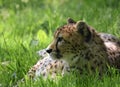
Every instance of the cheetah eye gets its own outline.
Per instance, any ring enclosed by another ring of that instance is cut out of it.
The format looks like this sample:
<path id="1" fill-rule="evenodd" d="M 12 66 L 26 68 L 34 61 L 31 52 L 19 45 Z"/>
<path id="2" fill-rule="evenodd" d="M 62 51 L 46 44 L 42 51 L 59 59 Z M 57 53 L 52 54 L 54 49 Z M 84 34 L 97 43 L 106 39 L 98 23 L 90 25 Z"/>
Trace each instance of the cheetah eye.
<path id="1" fill-rule="evenodd" d="M 58 42 L 61 42 L 63 39 L 63 37 L 58 37 Z"/>

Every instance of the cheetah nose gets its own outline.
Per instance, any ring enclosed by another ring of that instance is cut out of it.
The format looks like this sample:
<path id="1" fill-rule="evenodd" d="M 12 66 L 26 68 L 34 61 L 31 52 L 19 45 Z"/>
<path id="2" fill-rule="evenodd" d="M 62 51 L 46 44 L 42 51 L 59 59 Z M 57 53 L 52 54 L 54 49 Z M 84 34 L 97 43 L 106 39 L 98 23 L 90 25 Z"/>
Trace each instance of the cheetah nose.
<path id="1" fill-rule="evenodd" d="M 47 49 L 46 51 L 47 53 L 51 53 L 52 51 L 52 49 Z"/>

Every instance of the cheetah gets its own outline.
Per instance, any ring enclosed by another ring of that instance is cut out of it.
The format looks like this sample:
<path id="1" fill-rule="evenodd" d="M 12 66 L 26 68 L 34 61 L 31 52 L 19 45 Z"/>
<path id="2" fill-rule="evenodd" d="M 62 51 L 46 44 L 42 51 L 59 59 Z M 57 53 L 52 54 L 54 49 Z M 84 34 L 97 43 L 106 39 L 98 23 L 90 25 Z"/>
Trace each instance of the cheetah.
<path id="1" fill-rule="evenodd" d="M 45 49 L 38 51 L 38 54 L 43 57 L 29 70 L 28 74 L 27 74 L 30 78 L 35 79 L 40 76 L 42 76 L 46 78 L 50 75 L 52 78 L 56 77 L 56 76 L 58 73 L 62 75 L 62 76 L 66 73 L 70 72 L 71 69 L 78 70 L 79 70 L 81 74 L 84 70 L 85 71 L 90 74 L 97 71 L 101 75 L 102 73 L 107 71 L 108 66 L 119 68 L 120 68 L 120 40 L 114 36 L 110 34 L 104 33 L 100 33 L 86 23 L 82 21 L 77 21 L 77 22 L 70 18 L 69 18 L 67 24 L 62 26 L 58 28 L 54 34 L 54 38 L 50 45 Z"/>
<path id="2" fill-rule="evenodd" d="M 110 66 L 120 68 L 120 40 L 114 36 L 110 34 L 102 33 L 97 32 L 95 29 L 90 26 L 85 22 L 81 21 L 77 21 L 77 22 L 70 18 L 68 19 L 68 23 L 58 28 L 54 34 L 54 39 L 46 49 L 46 52 L 49 53 L 49 54 L 51 58 L 60 60 L 62 59 L 68 62 L 68 63 L 71 69 L 73 66 L 74 68 L 79 70 L 81 72 L 85 71 L 88 73 L 92 73 L 97 71 L 100 75 L 104 72 L 106 72 L 109 65 Z"/>
<path id="3" fill-rule="evenodd" d="M 85 22 L 81 21 L 77 21 L 77 22 L 70 18 L 69 17 L 67 24 L 64 25 L 58 28 L 54 34 L 54 38 L 53 40 L 47 48 L 39 51 L 38 54 L 43 57 L 31 68 L 27 74 L 28 77 L 33 79 L 36 80 L 39 76 L 43 76 L 45 78 L 49 77 L 54 78 L 59 74 L 63 76 L 67 73 L 70 72 L 71 69 L 77 70 L 81 73 L 86 72 L 89 74 L 92 74 L 97 71 L 99 74 L 100 75 L 107 71 L 108 67 L 114 67 L 120 69 L 120 39 L 110 34 L 104 33 L 100 33 L 90 26 Z M 16 87 L 18 86 L 19 82 L 19 80 L 18 83 Z M 20 82 L 21 82 L 25 79 L 23 79 Z"/>

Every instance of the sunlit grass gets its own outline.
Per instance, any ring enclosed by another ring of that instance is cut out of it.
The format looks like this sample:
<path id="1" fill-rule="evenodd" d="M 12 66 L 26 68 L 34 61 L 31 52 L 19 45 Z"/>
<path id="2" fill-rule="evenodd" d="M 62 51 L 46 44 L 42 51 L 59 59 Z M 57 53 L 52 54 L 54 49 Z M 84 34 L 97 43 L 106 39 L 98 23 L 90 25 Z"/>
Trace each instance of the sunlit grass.
<path id="1" fill-rule="evenodd" d="M 83 20 L 85 21 L 96 29 L 97 31 L 110 33 L 115 35 L 120 38 L 120 14 L 119 16 L 120 8 L 120 1 L 118 0 L 97 0 L 93 1 L 89 0 L 58 0 L 60 1 L 54 0 L 0 0 L 0 87 L 6 87 L 11 86 L 16 83 L 17 83 L 17 81 L 24 77 L 30 68 L 32 66 L 39 60 L 39 56 L 36 54 L 36 50 L 37 51 L 44 48 L 49 44 L 52 39 L 52 35 L 56 28 L 66 23 L 67 18 L 70 17 L 76 20 Z M 103 76 L 103 78 L 99 80 L 97 76 L 91 76 L 81 75 L 76 77 L 76 74 L 71 74 L 67 76 L 64 77 L 56 83 L 52 81 L 48 80 L 49 81 L 45 81 L 41 79 L 35 82 L 32 82 L 28 80 L 27 82 L 22 84 L 22 86 L 27 87 L 119 87 L 120 83 L 119 74 L 117 74 L 113 73 L 112 76 L 108 75 Z"/>

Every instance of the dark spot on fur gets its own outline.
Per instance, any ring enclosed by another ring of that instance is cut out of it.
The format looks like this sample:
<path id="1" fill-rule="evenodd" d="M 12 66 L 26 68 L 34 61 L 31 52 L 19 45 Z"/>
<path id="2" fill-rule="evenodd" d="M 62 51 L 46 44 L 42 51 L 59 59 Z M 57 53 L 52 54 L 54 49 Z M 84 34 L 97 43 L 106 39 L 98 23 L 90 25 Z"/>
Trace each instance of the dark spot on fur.
<path id="1" fill-rule="evenodd" d="M 111 53 L 114 55 L 115 55 L 115 52 Z"/>
<path id="2" fill-rule="evenodd" d="M 43 64 L 41 61 L 40 65 Z"/>
<path id="3" fill-rule="evenodd" d="M 43 73 L 43 76 L 47 75 L 45 74 L 47 73 Z"/>
<path id="4" fill-rule="evenodd" d="M 101 61 L 97 63 L 97 66 L 100 66 L 104 63 Z"/>
<path id="5" fill-rule="evenodd" d="M 111 37 L 113 41 L 117 40 L 113 37 Z"/>
<path id="6" fill-rule="evenodd" d="M 86 56 L 85 59 L 90 60 L 90 57 L 88 56 Z"/>
<path id="7" fill-rule="evenodd" d="M 89 61 L 91 59 L 89 58 L 93 56 L 90 54 L 88 53 L 90 52 L 87 52 L 85 56 L 85 59 Z"/>
<path id="8" fill-rule="evenodd" d="M 92 30 L 93 34 L 95 31 L 93 28 Z"/>
<path id="9" fill-rule="evenodd" d="M 102 51 L 106 51 L 106 48 L 105 47 L 101 48 L 104 50 Z"/>
<path id="10" fill-rule="evenodd" d="M 85 70 L 86 69 L 88 68 L 86 63 L 84 66 Z"/>
<path id="11" fill-rule="evenodd" d="M 95 70 L 94 66 L 91 66 L 91 70 L 94 71 Z"/>
<path id="12" fill-rule="evenodd" d="M 103 64 L 102 60 L 101 62 L 100 60 L 100 64 Z"/>
<path id="13" fill-rule="evenodd" d="M 51 64 L 50 67 L 50 69 L 54 66 Z"/>
<path id="14" fill-rule="evenodd" d="M 44 66 L 46 67 L 48 65 L 45 64 Z"/>
<path id="15" fill-rule="evenodd" d="M 120 51 L 117 53 L 120 54 Z"/>
<path id="16" fill-rule="evenodd" d="M 57 73 L 55 70 L 54 73 Z"/>
<path id="17" fill-rule="evenodd" d="M 80 74 L 83 74 L 83 69 L 79 67 L 76 68 L 79 70 Z"/>
<path id="18" fill-rule="evenodd" d="M 94 64 L 95 64 L 99 61 L 96 60 L 94 60 Z"/>
<path id="19" fill-rule="evenodd" d="M 112 55 L 112 52 L 110 52 L 110 55 Z"/>
<path id="20" fill-rule="evenodd" d="M 63 63 L 63 61 L 59 61 L 62 63 Z"/>
<path id="21" fill-rule="evenodd" d="M 64 66 L 62 66 L 61 70 L 63 70 Z"/>
<path id="22" fill-rule="evenodd" d="M 56 59 L 54 63 L 57 63 L 58 61 Z"/>
<path id="23" fill-rule="evenodd" d="M 57 65 L 55 65 L 55 68 L 57 68 Z"/>
<path id="24" fill-rule="evenodd" d="M 34 68 L 30 71 L 35 72 L 36 72 L 36 69 Z"/>
<path id="25" fill-rule="evenodd" d="M 117 43 L 120 47 L 120 41 L 119 41 Z"/>
<path id="26" fill-rule="evenodd" d="M 79 55 L 75 55 L 72 57 L 72 61 L 73 60 Z"/>
<path id="27" fill-rule="evenodd" d="M 111 41 L 111 39 L 108 39 L 108 41 Z"/>

